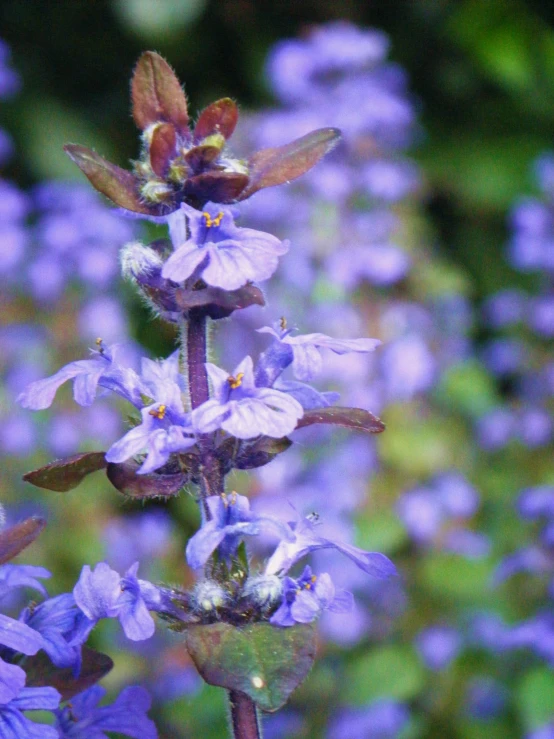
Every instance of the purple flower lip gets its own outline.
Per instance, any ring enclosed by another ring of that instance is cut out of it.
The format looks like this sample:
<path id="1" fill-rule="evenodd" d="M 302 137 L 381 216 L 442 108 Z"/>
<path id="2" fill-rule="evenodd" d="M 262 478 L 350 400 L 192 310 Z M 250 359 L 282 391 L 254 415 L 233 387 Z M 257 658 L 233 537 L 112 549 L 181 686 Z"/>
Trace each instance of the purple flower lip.
<path id="1" fill-rule="evenodd" d="M 267 233 L 248 228 L 240 228 L 235 225 L 233 210 L 209 201 L 201 212 L 185 204 L 168 216 L 168 220 L 174 251 L 162 268 L 161 277 L 180 283 L 192 277 L 197 280 L 200 276 L 208 286 L 234 291 L 250 282 L 266 281 L 277 269 L 278 257 L 288 252 L 288 244 Z"/>
<path id="2" fill-rule="evenodd" d="M 206 366 L 213 388 L 213 397 L 194 410 L 191 415 L 192 425 L 198 433 L 211 433 L 220 429 L 240 439 L 250 439 L 262 435 L 278 438 L 282 438 L 293 431 L 304 412 L 301 404 L 287 393 L 271 388 L 255 386 L 252 358 L 246 357 L 230 374 L 208 362 Z"/>

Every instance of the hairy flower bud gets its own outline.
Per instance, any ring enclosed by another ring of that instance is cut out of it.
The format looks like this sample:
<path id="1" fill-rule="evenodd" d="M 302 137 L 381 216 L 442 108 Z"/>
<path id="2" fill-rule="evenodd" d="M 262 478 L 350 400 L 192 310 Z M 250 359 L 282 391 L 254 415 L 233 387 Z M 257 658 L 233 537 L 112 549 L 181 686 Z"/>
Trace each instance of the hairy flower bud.
<path id="1" fill-rule="evenodd" d="M 228 594 L 217 582 L 209 580 L 203 580 L 196 585 L 193 594 L 193 601 L 196 609 L 206 613 L 210 613 L 224 606 L 228 599 Z"/>
<path id="2" fill-rule="evenodd" d="M 160 274 L 163 262 L 159 254 L 152 248 L 137 241 L 133 241 L 125 245 L 121 252 L 121 267 L 123 276 L 135 279 L 139 282 L 155 274 Z"/>
<path id="3" fill-rule="evenodd" d="M 152 248 L 157 244 L 148 246 L 136 241 L 126 244 L 121 253 L 121 267 L 123 276 L 132 280 L 136 283 L 152 308 L 157 312 L 162 312 L 166 320 L 174 320 L 173 313 L 179 313 L 179 308 L 175 302 L 175 288 L 171 281 L 162 277 L 163 261 L 159 253 L 163 250 L 163 241 L 159 249 Z"/>
<path id="4" fill-rule="evenodd" d="M 243 595 L 257 607 L 264 611 L 268 610 L 275 605 L 280 602 L 283 592 L 283 587 L 282 580 L 275 575 L 259 575 L 249 578 L 246 582 L 244 588 Z"/>

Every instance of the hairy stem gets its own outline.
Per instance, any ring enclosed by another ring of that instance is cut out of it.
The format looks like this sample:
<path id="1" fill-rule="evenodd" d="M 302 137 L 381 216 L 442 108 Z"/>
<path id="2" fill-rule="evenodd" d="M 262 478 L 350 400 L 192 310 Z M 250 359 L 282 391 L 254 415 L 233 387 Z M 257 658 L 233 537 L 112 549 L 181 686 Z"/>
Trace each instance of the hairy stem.
<path id="1" fill-rule="evenodd" d="M 207 372 L 205 366 L 207 359 L 207 319 L 205 315 L 191 310 L 187 324 L 185 338 L 189 390 L 192 409 L 196 408 L 209 399 L 209 388 Z"/>
<path id="2" fill-rule="evenodd" d="M 239 691 L 229 691 L 229 701 L 231 712 L 231 720 L 234 739 L 262 739 L 261 725 L 259 719 L 258 711 L 253 701 L 245 694 Z"/>

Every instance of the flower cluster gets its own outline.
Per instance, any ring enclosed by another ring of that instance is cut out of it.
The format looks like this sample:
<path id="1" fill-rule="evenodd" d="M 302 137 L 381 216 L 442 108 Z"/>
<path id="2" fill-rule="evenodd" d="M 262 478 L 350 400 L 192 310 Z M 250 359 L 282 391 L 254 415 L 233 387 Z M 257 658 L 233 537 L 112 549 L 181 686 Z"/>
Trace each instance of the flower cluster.
<path id="1" fill-rule="evenodd" d="M 196 485 L 202 525 L 186 544 L 186 561 L 198 580 L 192 588 L 158 586 L 137 577 L 138 562 L 127 562 L 124 577 L 105 563 L 84 567 L 74 589 L 23 612 L 24 623 L 44 636 L 44 648 L 55 666 L 80 673 L 85 656 L 82 646 L 95 625 L 103 618 L 118 618 L 127 638 L 134 642 L 150 639 L 156 631 L 152 613 L 158 613 L 177 631 L 186 632 L 189 654 L 205 680 L 232 689 L 234 678 L 224 655 L 205 655 L 202 635 L 212 626 L 222 627 L 232 640 L 269 632 L 285 650 L 295 644 L 301 667 L 289 684 L 298 684 L 311 665 L 313 631 L 305 628 L 327 611 L 340 614 L 353 609 L 353 594 L 335 586 L 332 575 L 306 564 L 301 572 L 294 571 L 301 560 L 324 549 L 340 553 L 362 573 L 385 581 L 397 572 L 385 554 L 366 551 L 319 527 L 317 514 L 290 520 L 250 506 L 249 498 L 226 490 L 225 477 L 234 469 L 262 468 L 292 446 L 298 429 L 329 424 L 370 434 L 383 432 L 384 424 L 367 410 L 337 405 L 338 393 L 321 391 L 310 383 L 324 372 L 326 359 L 350 355 L 360 361 L 380 345 L 379 339 L 333 337 L 321 332 L 299 334 L 283 319 L 258 331 L 264 351 L 241 354 L 232 372 L 208 361 L 208 323 L 266 301 L 259 285 L 274 275 L 290 244 L 266 231 L 237 224 L 239 209 L 229 206 L 267 188 L 293 180 L 312 168 L 338 141 L 336 128 L 320 128 L 288 144 L 263 149 L 242 162 L 234 158 L 225 145 L 237 122 L 236 104 L 226 98 L 206 107 L 191 130 L 184 93 L 171 69 L 159 55 L 149 51 L 140 58 L 132 80 L 133 116 L 142 133 L 142 154 L 130 174 L 83 147 L 71 144 L 65 149 L 95 187 L 123 209 L 168 227 L 169 239 L 146 245 L 134 240 L 122 250 L 121 267 L 161 318 L 181 328 L 182 346 L 163 361 L 143 358 L 139 369 L 125 356 L 121 346 L 98 338 L 89 358 L 70 362 L 46 379 L 34 379 L 18 396 L 19 405 L 36 411 L 49 408 L 62 384 L 72 382 L 74 402 L 86 409 L 109 392 L 131 404 L 130 428 L 104 452 L 84 452 L 28 473 L 24 479 L 46 489 L 69 490 L 89 474 L 103 470 L 115 488 L 129 497 L 164 498 L 178 494 L 187 483 Z M 77 732 L 87 719 L 78 711 L 92 711 L 99 731 L 108 726 L 105 708 L 95 708 L 102 690 L 93 688 L 76 702 L 77 710 L 60 709 L 56 715 L 61 730 Z M 128 688 L 113 705 L 110 728 L 130 732 L 148 723 L 144 713 L 124 725 L 116 723 L 136 694 Z M 274 539 L 271 555 L 250 560 L 246 544 L 259 554 L 268 537 Z"/>
<path id="2" fill-rule="evenodd" d="M 128 638 L 136 640 L 148 638 L 152 634 L 153 622 L 148 610 L 161 611 L 164 597 L 163 592 L 150 583 L 136 578 L 136 566 L 131 568 L 123 578 L 102 562 L 91 572 L 89 567 L 84 568 L 73 592 L 49 597 L 39 579 L 51 578 L 50 572 L 42 567 L 5 563 L 39 536 L 45 523 L 42 519 L 30 518 L 11 527 L 0 530 L 0 595 L 3 609 L 15 593 L 25 588 L 37 591 L 46 599 L 39 603 L 33 602 L 21 611 L 17 619 L 0 613 L 0 732 L 6 736 L 64 738 L 88 737 L 92 728 L 100 738 L 104 731 L 117 731 L 135 739 L 157 739 L 157 730 L 147 715 L 151 699 L 142 687 L 125 688 L 113 704 L 98 707 L 106 690 L 92 685 L 86 674 L 96 670 L 97 679 L 111 669 L 111 663 L 105 656 L 91 650 L 84 651 L 83 646 L 91 630 L 101 618 L 115 617 L 119 619 Z M 37 724 L 24 715 L 27 710 L 40 710 L 52 713 L 54 725 Z M 60 686 L 55 672 L 69 667 L 73 677 L 63 681 L 63 693 L 48 684 Z M 32 658 L 21 661 L 22 656 L 33 657 L 42 651 L 48 656 L 48 669 Z"/>

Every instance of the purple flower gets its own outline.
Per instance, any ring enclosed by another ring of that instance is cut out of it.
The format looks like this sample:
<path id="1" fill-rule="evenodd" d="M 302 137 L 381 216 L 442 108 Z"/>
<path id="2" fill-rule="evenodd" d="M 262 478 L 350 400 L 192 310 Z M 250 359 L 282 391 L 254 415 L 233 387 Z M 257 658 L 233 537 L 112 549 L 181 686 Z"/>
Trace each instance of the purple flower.
<path id="1" fill-rule="evenodd" d="M 85 640 L 87 626 L 86 617 L 76 604 L 74 597 L 70 592 L 49 599 L 38 605 L 24 609 L 20 616 L 20 621 L 26 624 L 40 634 L 44 641 L 43 647 L 55 666 L 62 668 L 73 667 L 75 675 L 79 673 L 81 665 L 81 644 Z M 82 639 L 75 640 L 75 635 L 81 635 Z"/>
<path id="2" fill-rule="evenodd" d="M 38 687 L 36 688 L 23 688 L 17 691 L 16 696 L 11 699 L 0 701 L 0 736 L 6 739 L 59 739 L 59 735 L 55 728 L 42 724 L 36 724 L 25 717 L 22 712 L 28 710 L 53 710 L 57 708 L 61 697 L 58 691 L 51 687 Z"/>
<path id="3" fill-rule="evenodd" d="M 192 412 L 192 422 L 195 429 L 202 433 L 209 433 L 221 429 L 238 438 L 247 439 L 262 435 L 278 438 L 285 436 L 293 431 L 303 414 L 303 409 L 300 403 L 288 394 L 272 388 L 259 388 L 255 386 L 252 359 L 247 356 L 235 369 L 232 375 L 210 363 L 205 364 L 213 387 L 214 397 L 204 403 Z"/>
<path id="4" fill-rule="evenodd" d="M 181 452 L 193 446 L 196 442 L 195 438 L 188 435 L 193 432 L 188 416 L 184 413 L 181 395 L 178 386 L 173 383 L 174 392 L 171 397 L 168 393 L 163 403 L 157 402 L 142 409 L 142 422 L 137 426 L 133 428 L 119 440 L 113 444 L 106 454 L 106 461 L 114 463 L 123 462 L 131 457 L 146 451 L 147 455 L 137 474 L 148 474 L 163 466 L 168 460 L 172 453 Z"/>
<path id="5" fill-rule="evenodd" d="M 402 704 L 391 700 L 381 699 L 368 706 L 360 708 L 349 708 L 342 711 L 332 720 L 327 739 L 351 739 L 355 737 L 364 737 L 364 739 L 395 739 L 406 726 L 409 720 L 409 710 Z"/>
<path id="6" fill-rule="evenodd" d="M 103 536 L 108 554 L 107 559 L 119 570 L 126 569 L 137 560 L 151 562 L 162 556 L 167 551 L 172 540 L 173 526 L 172 520 L 166 511 L 159 509 L 151 509 L 142 512 L 111 520 L 104 529 Z"/>
<path id="7" fill-rule="evenodd" d="M 44 645 L 43 637 L 36 631 L 28 626 L 0 613 L 0 645 L 14 651 L 27 655 L 35 655 Z M 0 704 L 5 704 L 14 699 L 25 685 L 26 676 L 24 671 L 21 667 L 7 663 L 0 659 Z"/>
<path id="8" fill-rule="evenodd" d="M 124 688 L 112 705 L 98 706 L 107 691 L 98 684 L 71 699 L 71 703 L 55 712 L 57 735 L 62 739 L 108 739 L 106 732 L 117 732 L 133 739 L 157 739 L 158 733 L 152 720 L 148 718 L 147 713 L 151 705 L 150 695 L 144 688 L 137 686 Z"/>
<path id="9" fill-rule="evenodd" d="M 554 518 L 554 486 L 543 485 L 526 489 L 520 495 L 517 502 L 517 509 L 520 515 L 525 519 L 534 520 L 540 517 Z"/>
<path id="10" fill-rule="evenodd" d="M 5 564 L 0 566 L 0 600 L 13 589 L 19 587 L 25 587 L 32 588 L 39 591 L 43 595 L 47 594 L 45 588 L 36 578 L 51 578 L 51 573 L 43 567 L 28 565 Z"/>
<path id="11" fill-rule="evenodd" d="M 296 623 L 311 623 L 326 609 L 339 613 L 347 612 L 352 606 L 352 595 L 346 591 L 342 591 L 338 594 L 335 593 L 335 588 L 328 573 L 317 576 L 313 575 L 310 567 L 306 566 L 300 578 L 294 579 L 287 576 L 283 581 L 283 599 L 281 604 L 269 620 L 275 626 L 287 627 L 292 626 Z"/>
<path id="12" fill-rule="evenodd" d="M 501 683 L 489 677 L 475 677 L 468 685 L 465 699 L 466 709 L 469 715 L 479 720 L 486 721 L 490 720 L 500 715 L 505 708 L 508 696 L 508 691 Z"/>
<path id="13" fill-rule="evenodd" d="M 461 637 L 458 631 L 452 627 L 444 626 L 434 626 L 423 630 L 418 635 L 416 639 L 416 646 L 424 662 L 431 670 L 438 671 L 446 668 L 457 655 L 462 645 Z"/>
<path id="14" fill-rule="evenodd" d="M 136 575 L 139 564 L 135 563 L 122 577 L 105 563 L 99 563 L 92 572 L 88 565 L 84 565 L 79 579 L 73 591 L 75 602 L 89 620 L 86 629 L 88 633 L 101 618 L 118 617 L 126 636 L 134 642 L 150 638 L 155 630 L 155 623 L 148 610 L 159 610 L 162 605 L 162 595 L 160 590 L 147 581 L 137 579 Z"/>
<path id="15" fill-rule="evenodd" d="M 186 555 L 189 566 L 193 569 L 198 569 L 204 565 L 215 550 L 219 548 L 220 555 L 227 561 L 235 554 L 241 537 L 251 535 L 257 535 L 263 530 L 269 530 L 281 538 L 292 539 L 292 532 L 286 524 L 273 517 L 256 515 L 251 511 L 248 498 L 233 493 L 223 497 L 211 496 L 207 498 L 207 504 L 211 513 L 211 517 L 189 541 L 186 550 Z"/>
<path id="16" fill-rule="evenodd" d="M 93 358 L 69 363 L 51 377 L 31 383 L 19 396 L 17 400 L 22 406 L 34 410 L 46 409 L 50 406 L 59 387 L 70 379 L 74 381 L 74 399 L 79 405 L 90 406 L 94 400 L 99 386 L 117 392 L 136 405 L 141 405 L 140 397 L 141 391 L 140 380 L 132 369 L 121 366 L 118 361 L 118 344 L 105 348 L 100 340 L 98 350 L 92 350 Z"/>
<path id="17" fill-rule="evenodd" d="M 385 579 L 397 573 L 394 565 L 385 555 L 375 552 L 368 552 L 357 547 L 318 535 L 315 530 L 317 523 L 308 517 L 288 523 L 293 533 L 293 538 L 287 540 L 283 539 L 267 562 L 265 569 L 265 574 L 286 574 L 294 564 L 312 552 L 321 549 L 335 549 L 350 559 L 363 571 L 376 577 Z"/>
<path id="18" fill-rule="evenodd" d="M 550 721 L 550 723 L 543 725 L 540 727 L 529 732 L 525 735 L 525 739 L 554 739 L 554 723 Z"/>
<path id="19" fill-rule="evenodd" d="M 168 216 L 171 237 L 175 251 L 166 262 L 162 270 L 162 277 L 179 283 L 192 276 L 201 277 L 209 285 L 229 290 L 235 290 L 250 281 L 262 281 L 271 277 L 278 265 L 278 257 L 287 252 L 289 242 L 282 242 L 270 234 L 247 228 L 240 228 L 235 225 L 233 211 L 227 207 L 209 201 L 201 212 L 183 203 L 180 209 Z M 187 220 L 191 237 L 187 239 Z"/>
<path id="20" fill-rule="evenodd" d="M 291 336 L 292 329 L 287 328 L 286 321 L 283 319 L 273 327 L 267 327 L 259 328 L 257 332 L 269 334 L 275 339 L 276 348 L 271 347 L 260 359 L 256 373 L 256 381 L 258 385 L 271 386 L 275 378 L 275 373 L 280 374 L 285 368 L 291 364 L 295 376 L 302 381 L 308 381 L 321 372 L 323 365 L 320 350 L 326 348 L 340 355 L 353 352 L 366 353 L 373 350 L 382 343 L 377 339 L 335 339 L 324 334 L 319 333 Z"/>

